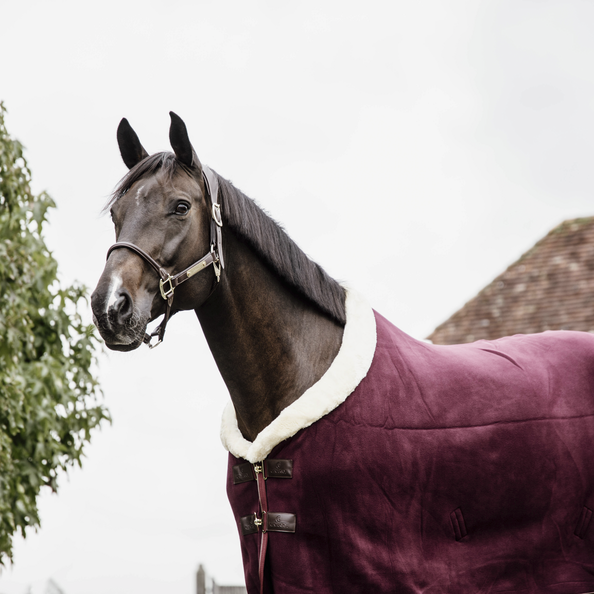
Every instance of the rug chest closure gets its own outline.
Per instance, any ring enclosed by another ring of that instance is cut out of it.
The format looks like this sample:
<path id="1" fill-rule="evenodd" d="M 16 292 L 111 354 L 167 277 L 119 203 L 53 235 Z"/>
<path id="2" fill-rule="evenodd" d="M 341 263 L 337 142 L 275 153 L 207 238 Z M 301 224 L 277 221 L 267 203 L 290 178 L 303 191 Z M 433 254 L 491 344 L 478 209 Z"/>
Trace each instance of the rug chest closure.
<path id="1" fill-rule="evenodd" d="M 296 515 L 291 513 L 269 511 L 266 493 L 266 480 L 271 479 L 291 479 L 293 475 L 293 461 L 281 459 L 269 459 L 253 464 L 247 462 L 233 466 L 233 484 L 240 484 L 256 480 L 257 484 L 260 507 L 260 517 L 257 512 L 240 518 L 240 528 L 243 535 L 255 534 L 261 529 L 263 533 L 272 532 L 294 533 L 296 529 Z"/>
<path id="2" fill-rule="evenodd" d="M 257 485 L 260 517 L 257 512 L 244 516 L 239 519 L 240 530 L 243 536 L 257 533 L 261 530 L 261 534 L 258 559 L 258 574 L 260 585 L 260 594 L 264 593 L 264 576 L 269 533 L 273 532 L 290 533 L 296 533 L 296 515 L 291 513 L 269 511 L 266 484 L 268 479 L 291 479 L 293 475 L 293 460 L 268 459 L 254 464 L 247 462 L 233 466 L 233 481 L 234 485 L 245 483 L 255 480 Z"/>

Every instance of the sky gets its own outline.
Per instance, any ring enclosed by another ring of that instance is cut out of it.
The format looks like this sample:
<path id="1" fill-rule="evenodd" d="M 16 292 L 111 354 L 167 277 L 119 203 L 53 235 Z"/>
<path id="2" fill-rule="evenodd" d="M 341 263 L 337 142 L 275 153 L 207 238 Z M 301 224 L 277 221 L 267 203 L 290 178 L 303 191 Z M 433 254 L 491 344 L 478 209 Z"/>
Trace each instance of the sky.
<path id="1" fill-rule="evenodd" d="M 276 2 L 269 1 L 111 0 L 91 4 L 69 0 L 0 0 L 2 31 L 0 38 L 0 99 L 6 104 L 8 131 L 25 145 L 35 191 L 47 190 L 57 203 L 46 229 L 46 240 L 58 262 L 63 283 L 79 281 L 94 289 L 114 236 L 109 217 L 101 216 L 101 208 L 125 171 L 114 136 L 120 119 L 126 116 L 149 152 L 168 150 L 169 110 L 181 115 L 200 159 L 228 179 L 278 220 L 309 256 L 335 277 L 361 292 L 375 309 L 412 336 L 424 338 L 563 219 L 594 215 L 591 168 L 594 158 L 594 4 L 588 0 L 472 0 Z M 61 477 L 59 493 L 40 496 L 41 529 L 15 541 L 14 565 L 0 574 L 0 594 L 43 594 L 50 578 L 68 594 L 194 593 L 194 573 L 201 562 L 218 583 L 241 584 L 242 566 L 235 524 L 225 494 L 226 455 L 219 440 L 220 415 L 229 397 L 192 312 L 172 318 L 165 343 L 157 349 L 101 354 L 97 373 L 114 422 L 94 434 L 82 466 Z M 187 368 L 197 371 L 172 387 L 169 380 Z"/>

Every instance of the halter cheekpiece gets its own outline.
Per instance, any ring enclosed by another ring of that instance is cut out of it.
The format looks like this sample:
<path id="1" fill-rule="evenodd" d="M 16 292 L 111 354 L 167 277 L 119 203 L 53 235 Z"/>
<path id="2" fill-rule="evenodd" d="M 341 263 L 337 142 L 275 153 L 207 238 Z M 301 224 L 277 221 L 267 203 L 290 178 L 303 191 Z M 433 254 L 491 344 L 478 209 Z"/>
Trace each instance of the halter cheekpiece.
<path id="1" fill-rule="evenodd" d="M 217 176 L 207 167 L 202 165 L 202 175 L 205 185 L 207 195 L 209 195 L 211 203 L 210 238 L 210 251 L 202 258 L 181 272 L 172 276 L 151 256 L 136 245 L 129 242 L 117 242 L 110 247 L 107 253 L 106 260 L 115 249 L 126 248 L 133 251 L 150 264 L 160 277 L 159 287 L 162 298 L 167 302 L 166 312 L 163 321 L 150 335 L 146 333 L 143 340 L 151 349 L 162 343 L 167 323 L 170 317 L 175 288 L 199 272 L 212 265 L 215 273 L 217 283 L 220 282 L 221 271 L 224 267 L 222 244 L 222 227 L 221 206 L 218 200 L 218 190 L 219 186 Z M 159 337 L 156 343 L 151 344 L 151 340 L 155 336 Z"/>

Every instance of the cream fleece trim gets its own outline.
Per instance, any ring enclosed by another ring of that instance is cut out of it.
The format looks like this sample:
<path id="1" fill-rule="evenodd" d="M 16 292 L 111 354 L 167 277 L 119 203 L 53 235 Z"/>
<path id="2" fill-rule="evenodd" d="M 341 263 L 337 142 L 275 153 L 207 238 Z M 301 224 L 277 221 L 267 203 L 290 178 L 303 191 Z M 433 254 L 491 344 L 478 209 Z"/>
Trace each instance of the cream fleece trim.
<path id="1" fill-rule="evenodd" d="M 367 374 L 374 356 L 376 345 L 376 329 L 374 313 L 367 303 L 355 292 L 347 290 L 346 311 L 347 321 L 340 350 L 326 373 L 298 399 L 282 411 L 276 419 L 259 433 L 253 443 L 245 439 L 238 428 L 235 410 L 231 401 L 227 405 L 223 413 L 221 432 L 221 439 L 224 447 L 236 457 L 245 459 L 253 463 L 264 460 L 274 447 L 300 430 L 309 426 L 342 404 Z"/>

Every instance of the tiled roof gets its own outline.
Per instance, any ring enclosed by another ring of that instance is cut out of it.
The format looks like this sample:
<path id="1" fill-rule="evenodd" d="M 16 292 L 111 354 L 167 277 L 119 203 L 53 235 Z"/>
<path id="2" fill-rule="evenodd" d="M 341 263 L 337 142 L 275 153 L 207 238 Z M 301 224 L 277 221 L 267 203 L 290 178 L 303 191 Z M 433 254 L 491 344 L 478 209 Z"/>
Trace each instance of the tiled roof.
<path id="1" fill-rule="evenodd" d="M 435 344 L 453 344 L 470 342 L 481 339 L 493 339 L 508 335 L 534 333 L 549 330 L 576 330 L 594 332 L 594 217 L 565 221 L 551 231 L 524 255 L 445 322 L 438 326 L 428 338 Z"/>

